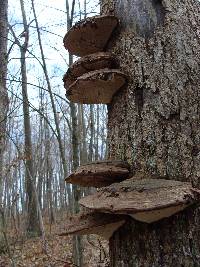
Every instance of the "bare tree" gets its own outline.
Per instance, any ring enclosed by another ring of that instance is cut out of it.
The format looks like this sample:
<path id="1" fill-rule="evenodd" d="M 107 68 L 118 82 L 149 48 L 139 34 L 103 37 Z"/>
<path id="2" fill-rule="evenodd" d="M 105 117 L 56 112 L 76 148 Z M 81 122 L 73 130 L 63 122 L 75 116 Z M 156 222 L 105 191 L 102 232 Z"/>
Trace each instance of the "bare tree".
<path id="1" fill-rule="evenodd" d="M 61 132 L 60 131 L 59 122 L 57 116 L 57 112 L 53 94 L 51 85 L 48 73 L 45 57 L 43 48 L 42 43 L 40 30 L 39 25 L 37 18 L 34 2 L 34 0 L 31 1 L 35 21 L 36 25 L 36 29 L 37 31 L 39 44 L 42 60 L 42 66 L 47 84 L 47 86 L 50 98 L 52 108 L 53 112 L 54 119 L 56 127 L 57 138 L 59 146 L 60 154 L 62 162 L 64 172 L 64 176 L 66 177 L 68 173 L 67 168 L 67 164 L 65 156 L 64 148 L 62 140 Z M 71 192 L 69 186 L 67 191 L 68 195 L 69 208 L 71 205 Z"/>
<path id="2" fill-rule="evenodd" d="M 6 119 L 8 107 L 8 98 L 6 86 L 7 68 L 7 41 L 8 27 L 7 23 L 8 1 L 6 0 L 1 0 L 0 3 L 0 192 L 1 190 L 2 177 L 3 163 L 3 154 L 5 146 L 5 141 L 6 123 Z"/>
<path id="3" fill-rule="evenodd" d="M 79 165 L 79 152 L 78 133 L 78 127 L 77 122 L 78 124 L 77 113 L 77 109 L 75 104 L 71 102 L 70 103 L 71 124 L 72 125 L 71 129 L 72 145 L 72 167 L 74 171 Z M 81 267 L 82 265 L 82 252 L 81 239 L 79 236 L 75 236 L 74 239 L 73 250 L 74 258 L 74 262 L 77 266 Z M 74 15 L 75 1 L 75 0 L 72 1 L 71 13 L 69 7 L 69 2 L 70 1 L 66 0 L 67 21 L 67 30 L 68 30 L 72 27 Z M 79 206 L 78 202 L 80 198 L 80 190 L 77 185 L 73 185 L 72 190 L 73 188 L 73 212 L 78 214 L 79 210 Z M 73 57 L 70 53 L 69 56 L 69 67 L 72 65 L 73 61 Z"/>
<path id="4" fill-rule="evenodd" d="M 41 235 L 41 227 L 38 215 L 37 197 L 35 193 L 34 183 L 35 183 L 34 179 L 35 175 L 33 165 L 33 160 L 31 130 L 29 103 L 27 85 L 27 76 L 26 57 L 29 41 L 29 26 L 27 22 L 25 10 L 24 5 L 24 1 L 20 0 L 21 10 L 22 14 L 24 31 L 20 36 L 24 38 L 24 42 L 22 45 L 20 42 L 11 26 L 10 25 L 10 29 L 13 35 L 15 42 L 18 46 L 20 50 L 21 57 L 20 58 L 21 67 L 22 85 L 23 108 L 24 122 L 24 129 L 25 151 L 25 164 L 26 168 L 25 173 L 26 179 L 27 205 L 28 217 L 27 226 L 27 230 L 28 234 L 33 235 Z"/>

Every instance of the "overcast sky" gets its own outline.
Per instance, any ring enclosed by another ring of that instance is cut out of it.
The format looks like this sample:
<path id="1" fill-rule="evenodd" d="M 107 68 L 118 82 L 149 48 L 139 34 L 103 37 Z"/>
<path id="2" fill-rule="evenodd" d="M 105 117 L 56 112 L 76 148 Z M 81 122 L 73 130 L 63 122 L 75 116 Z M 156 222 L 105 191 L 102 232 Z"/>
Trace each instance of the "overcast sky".
<path id="1" fill-rule="evenodd" d="M 63 46 L 63 38 L 66 33 L 66 23 L 65 0 L 35 0 L 35 6 L 39 24 L 41 30 L 43 46 L 49 73 L 54 90 L 60 94 L 65 98 L 65 91 L 63 87 L 62 77 L 67 70 L 67 65 L 65 60 L 67 60 L 67 52 Z M 9 21 L 11 25 L 15 25 L 14 29 L 18 37 L 23 30 L 20 5 L 20 0 L 9 0 Z M 28 67 L 28 79 L 30 83 L 38 84 L 38 78 L 42 79 L 43 73 L 40 65 L 33 59 L 27 59 Z M 35 24 L 34 21 L 31 25 L 30 32 L 29 50 L 40 59 L 40 51 L 38 45 L 38 40 L 35 28 Z M 12 51 L 9 63 L 9 71 L 12 75 L 19 74 L 20 65 L 19 64 L 19 51 L 16 45 Z M 87 11 L 90 17 L 99 11 L 96 7 L 99 0 L 90 0 L 87 5 Z M 31 6 L 31 0 L 24 0 L 27 18 L 28 22 L 32 21 L 33 17 Z M 37 104 L 36 99 L 39 91 L 35 88 L 29 86 L 29 96 L 36 106 Z M 79 20 L 80 14 L 78 5 L 77 3 L 75 11 L 76 15 L 75 20 Z M 84 0 L 80 0 L 81 9 L 83 13 L 83 6 Z M 73 0 L 69 0 L 70 5 Z M 23 43 L 23 38 L 21 40 Z M 16 89 L 17 91 L 17 84 Z"/>

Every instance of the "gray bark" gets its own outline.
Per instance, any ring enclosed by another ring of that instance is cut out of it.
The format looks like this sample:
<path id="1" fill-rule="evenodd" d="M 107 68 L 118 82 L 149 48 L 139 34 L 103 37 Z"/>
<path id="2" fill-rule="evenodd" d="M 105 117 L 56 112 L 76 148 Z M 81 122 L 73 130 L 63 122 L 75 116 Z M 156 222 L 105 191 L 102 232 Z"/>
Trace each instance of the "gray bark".
<path id="1" fill-rule="evenodd" d="M 101 4 L 103 13 L 113 13 L 121 20 L 121 26 L 112 38 L 109 48 L 119 60 L 121 68 L 129 78 L 128 86 L 120 90 L 109 106 L 108 118 L 109 156 L 118 159 L 126 160 L 132 165 L 132 174 L 156 175 L 172 179 L 177 179 L 183 181 L 191 181 L 195 187 L 200 187 L 200 167 L 199 163 L 200 149 L 200 113 L 199 109 L 200 97 L 199 69 L 200 63 L 199 42 L 200 7 L 199 2 L 194 0 L 165 0 L 161 1 L 151 0 L 132 0 L 128 1 L 116 0 L 103 0 Z M 199 208 L 190 209 L 170 218 L 151 225 L 143 224 L 130 219 L 127 224 L 114 234 L 110 241 L 111 266 L 158 267 L 163 266 L 170 267 L 179 266 L 190 267 L 199 266 L 200 247 L 199 238 L 199 227 L 200 219 Z"/>

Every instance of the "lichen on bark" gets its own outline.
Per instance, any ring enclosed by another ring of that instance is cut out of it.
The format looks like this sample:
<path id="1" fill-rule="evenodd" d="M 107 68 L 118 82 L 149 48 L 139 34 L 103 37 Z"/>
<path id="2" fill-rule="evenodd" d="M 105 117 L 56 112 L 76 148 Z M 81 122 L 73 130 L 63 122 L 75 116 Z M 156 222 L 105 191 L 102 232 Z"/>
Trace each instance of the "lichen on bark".
<path id="1" fill-rule="evenodd" d="M 200 111 L 199 107 L 200 99 L 200 48 L 200 3 L 196 0 L 165 0 L 161 1 L 151 0 L 102 0 L 102 14 L 110 13 L 115 14 L 121 21 L 121 26 L 114 34 L 109 45 L 108 50 L 113 52 L 118 59 L 122 70 L 130 77 L 128 87 L 122 89 L 115 96 L 108 108 L 108 122 L 109 156 L 117 159 L 128 160 L 132 167 L 132 174 L 155 175 L 185 181 L 191 181 L 194 186 L 200 187 Z M 200 256 L 200 246 L 197 241 L 199 236 L 199 217 L 198 208 L 194 212 L 184 213 L 152 226 L 145 226 L 132 221 L 115 234 L 111 242 L 111 254 L 116 251 L 116 259 L 123 258 L 122 262 L 119 260 L 113 261 L 112 266 L 135 266 L 154 267 L 165 266 L 169 267 L 180 266 L 198 266 L 196 259 Z M 130 251 L 132 245 L 133 249 L 138 246 L 144 250 L 144 258 L 138 258 L 138 250 Z M 171 242 L 171 247 L 168 253 L 167 247 Z M 127 239 L 125 236 L 128 231 L 133 234 L 127 234 Z M 149 35 L 143 30 L 148 29 Z M 133 15 L 138 13 L 143 17 Z M 189 240 L 189 233 L 192 241 Z M 172 247 L 174 252 L 170 252 Z"/>

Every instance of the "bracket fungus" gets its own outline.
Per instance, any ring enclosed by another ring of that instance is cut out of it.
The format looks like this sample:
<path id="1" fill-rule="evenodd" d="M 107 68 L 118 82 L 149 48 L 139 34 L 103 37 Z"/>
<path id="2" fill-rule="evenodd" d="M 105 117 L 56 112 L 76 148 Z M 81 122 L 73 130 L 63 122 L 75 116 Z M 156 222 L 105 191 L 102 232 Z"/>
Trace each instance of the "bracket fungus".
<path id="1" fill-rule="evenodd" d="M 69 218 L 69 220 L 65 226 L 65 232 L 60 234 L 62 236 L 71 234 L 78 235 L 82 235 L 95 234 L 99 235 L 108 240 L 113 234 L 116 230 L 124 224 L 126 220 L 126 216 L 118 215 L 104 214 L 96 212 L 84 212 L 86 213 L 81 213 L 77 215 L 75 215 Z"/>
<path id="2" fill-rule="evenodd" d="M 63 40 L 65 48 L 72 54 L 78 56 L 83 56 L 97 52 L 104 51 L 105 48 L 110 38 L 112 33 L 119 23 L 117 18 L 112 15 L 103 15 L 97 16 L 87 18 L 77 23 L 68 31 Z"/>
<path id="3" fill-rule="evenodd" d="M 96 188 L 107 186 L 112 184 L 113 183 L 120 182 L 128 178 L 129 174 L 129 164 L 125 162 L 121 161 L 99 161 L 95 162 L 83 165 L 77 168 L 77 170 L 64 180 L 68 183 L 76 184 L 81 186 L 90 187 L 98 187 Z"/>
<path id="4" fill-rule="evenodd" d="M 199 202 L 200 198 L 200 190 L 194 189 L 190 183 L 176 181 L 172 180 L 156 179 L 148 179 L 136 180 L 132 178 L 119 183 L 113 184 L 108 187 L 103 188 L 93 195 L 83 198 L 78 202 L 85 207 L 100 212 L 116 214 L 125 214 L 130 216 L 139 221 L 150 223 L 169 217 L 178 212 L 195 203 Z"/>
<path id="5" fill-rule="evenodd" d="M 114 94 L 125 84 L 127 79 L 126 75 L 122 72 L 118 70 L 114 69 L 106 69 L 108 68 L 89 72 L 77 78 L 77 80 L 70 86 L 68 90 L 66 90 L 66 95 L 69 100 L 76 103 L 89 104 L 106 104 L 110 103 L 112 99 Z"/>
<path id="6" fill-rule="evenodd" d="M 111 68 L 111 69 L 116 67 L 116 61 L 114 57 L 115 56 L 110 53 L 106 52 L 98 52 L 100 53 L 91 54 L 82 58 L 79 59 L 75 62 L 72 65 L 64 76 L 63 79 L 64 83 L 64 87 L 67 89 L 72 83 L 76 81 L 77 78 L 84 74 L 88 72 L 106 68 Z"/>

